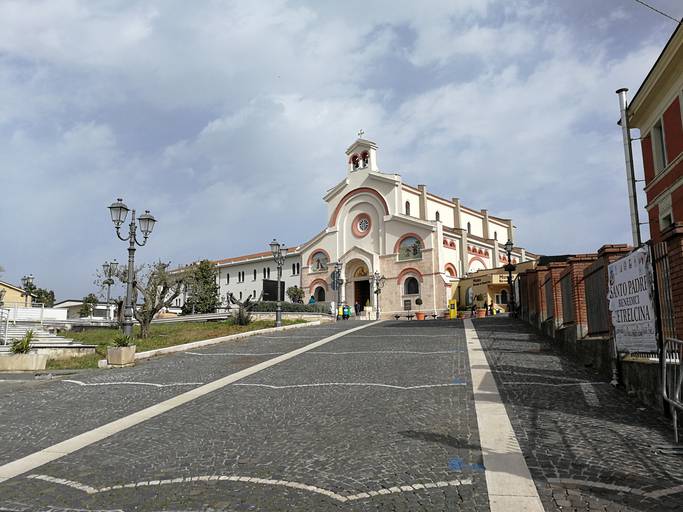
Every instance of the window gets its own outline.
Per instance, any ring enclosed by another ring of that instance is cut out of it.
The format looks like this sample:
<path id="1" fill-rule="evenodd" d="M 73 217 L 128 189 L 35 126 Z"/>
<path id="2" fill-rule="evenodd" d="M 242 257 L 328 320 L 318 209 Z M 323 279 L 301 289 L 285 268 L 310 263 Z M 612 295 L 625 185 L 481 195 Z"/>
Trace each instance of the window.
<path id="1" fill-rule="evenodd" d="M 255 281 L 257 278 L 257 271 L 255 268 L 253 271 L 253 280 Z"/>
<path id="2" fill-rule="evenodd" d="M 300 274 L 300 263 L 297 263 L 296 266 L 296 274 Z"/>
<path id="3" fill-rule="evenodd" d="M 266 269 L 264 266 L 263 271 L 263 279 L 266 279 Z"/>
<path id="4" fill-rule="evenodd" d="M 226 275 L 226 284 L 230 284 L 230 275 L 228 272 Z"/>
<path id="5" fill-rule="evenodd" d="M 415 295 L 419 294 L 419 284 L 418 280 L 414 277 L 408 277 L 404 282 L 404 295 Z"/>
<path id="6" fill-rule="evenodd" d="M 314 253 L 311 259 L 311 268 L 313 272 L 319 272 L 326 271 L 328 267 L 328 263 L 329 263 L 327 255 L 323 251 L 319 251 Z"/>
<path id="7" fill-rule="evenodd" d="M 239 294 L 239 300 L 242 300 L 243 294 L 244 293 L 240 291 Z"/>
<path id="8" fill-rule="evenodd" d="M 256 297 L 256 290 L 253 290 L 253 295 L 252 295 L 255 299 Z"/>
<path id="9" fill-rule="evenodd" d="M 399 243 L 399 248 L 398 260 L 421 259 L 421 242 L 417 238 L 413 237 L 406 237 Z"/>
<path id="10" fill-rule="evenodd" d="M 468 234 L 471 234 L 471 224 L 469 221 L 467 224 L 467 230 Z"/>
<path id="11" fill-rule="evenodd" d="M 267 278 L 270 279 L 270 267 L 269 267 L 265 270 L 267 270 Z"/>
<path id="12" fill-rule="evenodd" d="M 498 240 L 498 238 L 497 231 L 494 231 L 494 239 L 497 240 Z"/>
<path id="13" fill-rule="evenodd" d="M 438 210 L 435 214 L 435 219 L 437 222 L 440 221 L 440 214 Z"/>
<path id="14" fill-rule="evenodd" d="M 406 201 L 405 204 L 405 214 L 409 216 L 410 216 L 410 205 L 409 201 Z"/>
<path id="15" fill-rule="evenodd" d="M 296 264 L 294 263 L 292 263 L 292 275 L 296 275 Z"/>
<path id="16" fill-rule="evenodd" d="M 661 120 L 654 125 L 652 132 L 652 143 L 655 171 L 657 173 L 661 172 L 666 166 L 666 157 L 664 137 L 664 133 Z"/>

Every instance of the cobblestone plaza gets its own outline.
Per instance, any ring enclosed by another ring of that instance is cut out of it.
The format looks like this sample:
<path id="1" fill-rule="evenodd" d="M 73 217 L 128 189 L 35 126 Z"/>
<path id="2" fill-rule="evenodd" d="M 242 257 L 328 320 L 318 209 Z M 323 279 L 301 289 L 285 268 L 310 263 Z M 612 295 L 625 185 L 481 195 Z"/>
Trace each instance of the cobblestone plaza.
<path id="1" fill-rule="evenodd" d="M 653 410 L 645 409 L 587 369 L 568 361 L 520 322 L 500 317 L 472 321 L 342 322 L 265 335 L 154 359 L 129 369 L 84 372 L 43 379 L 8 376 L 0 383 L 0 402 L 3 445 L 0 456 L 0 511 L 131 510 L 161 511 L 296 510 L 609 510 L 682 510 L 683 474 L 680 451 L 665 449 L 672 444 L 670 428 Z M 506 482 L 515 482 L 509 496 L 499 491 Z M 498 399 L 504 408 L 494 413 Z"/>

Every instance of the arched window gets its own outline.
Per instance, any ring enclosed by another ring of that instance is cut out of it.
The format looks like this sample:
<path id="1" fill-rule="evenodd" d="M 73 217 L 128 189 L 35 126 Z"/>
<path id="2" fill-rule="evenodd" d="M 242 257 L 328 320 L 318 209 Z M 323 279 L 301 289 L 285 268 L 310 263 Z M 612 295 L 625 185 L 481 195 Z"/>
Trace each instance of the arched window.
<path id="1" fill-rule="evenodd" d="M 497 240 L 498 240 L 498 238 L 497 231 L 494 231 L 494 239 Z"/>
<path id="2" fill-rule="evenodd" d="M 319 251 L 314 253 L 311 259 L 311 265 L 312 271 L 317 272 L 326 271 L 328 267 L 328 263 L 329 263 L 327 255 L 323 251 Z"/>
<path id="3" fill-rule="evenodd" d="M 438 210 L 435 214 L 435 219 L 436 221 L 440 221 L 440 214 Z"/>
<path id="4" fill-rule="evenodd" d="M 320 286 L 315 289 L 314 293 L 314 297 L 317 303 L 318 302 L 324 302 L 326 297 L 325 296 L 325 289 Z"/>
<path id="5" fill-rule="evenodd" d="M 416 238 L 411 236 L 403 239 L 399 246 L 398 260 L 420 259 L 421 257 L 422 243 Z"/>
<path id="6" fill-rule="evenodd" d="M 296 273 L 299 274 L 300 272 L 300 263 L 297 263 L 296 266 Z"/>
<path id="7" fill-rule="evenodd" d="M 253 271 L 253 280 L 255 281 L 257 278 L 257 271 L 255 268 Z"/>
<path id="8" fill-rule="evenodd" d="M 266 279 L 266 269 L 264 266 L 263 271 L 263 279 Z"/>
<path id="9" fill-rule="evenodd" d="M 418 280 L 414 277 L 408 277 L 404 282 L 404 295 L 415 295 L 419 294 L 419 284 Z"/>
<path id="10" fill-rule="evenodd" d="M 410 216 L 410 205 L 409 201 L 406 201 L 405 204 L 405 214 L 409 216 Z"/>
<path id="11" fill-rule="evenodd" d="M 502 290 L 500 296 L 501 300 L 501 304 L 505 304 L 504 305 L 508 304 L 508 293 L 506 289 Z"/>
<path id="12" fill-rule="evenodd" d="M 468 234 L 471 234 L 471 224 L 469 221 L 467 224 L 467 230 Z"/>
<path id="13" fill-rule="evenodd" d="M 226 275 L 226 284 L 229 284 L 230 282 L 230 275 L 228 272 Z"/>
<path id="14" fill-rule="evenodd" d="M 253 290 L 253 297 L 256 298 L 256 290 Z"/>
<path id="15" fill-rule="evenodd" d="M 239 299 L 242 300 L 243 294 L 244 293 L 240 291 L 239 294 Z"/>
<path id="16" fill-rule="evenodd" d="M 295 275 L 296 273 L 296 263 L 292 263 L 292 275 Z"/>
<path id="17" fill-rule="evenodd" d="M 366 151 L 364 151 L 361 155 L 362 167 L 364 168 L 368 166 L 369 160 L 369 153 Z"/>
<path id="18" fill-rule="evenodd" d="M 265 270 L 267 270 L 267 279 L 270 279 L 270 267 L 269 267 Z"/>

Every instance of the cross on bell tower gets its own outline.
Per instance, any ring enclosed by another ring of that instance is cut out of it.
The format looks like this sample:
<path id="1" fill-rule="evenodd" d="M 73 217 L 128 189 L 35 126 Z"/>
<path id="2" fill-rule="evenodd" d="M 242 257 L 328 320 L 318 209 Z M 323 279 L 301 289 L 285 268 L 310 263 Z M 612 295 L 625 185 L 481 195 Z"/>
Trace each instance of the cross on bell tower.
<path id="1" fill-rule="evenodd" d="M 358 133 L 358 135 L 357 133 L 359 139 L 363 139 L 362 138 L 364 134 L 365 133 L 363 129 L 361 128 Z"/>

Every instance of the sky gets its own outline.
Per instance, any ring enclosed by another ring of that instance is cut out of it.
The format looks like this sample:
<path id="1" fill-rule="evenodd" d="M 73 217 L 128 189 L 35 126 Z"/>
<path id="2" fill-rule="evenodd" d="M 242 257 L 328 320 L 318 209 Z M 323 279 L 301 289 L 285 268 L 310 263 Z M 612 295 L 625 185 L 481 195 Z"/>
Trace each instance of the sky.
<path id="1" fill-rule="evenodd" d="M 515 221 L 518 244 L 540 254 L 591 253 L 604 244 L 630 242 L 629 213 L 616 89 L 627 86 L 633 96 L 677 25 L 633 0 L 595 0 L 294 1 L 232 2 L 228 1 L 0 0 L 0 264 L 5 270 L 0 279 L 17 284 L 23 275 L 33 273 L 38 286 L 54 290 L 58 299 L 79 298 L 92 291 L 95 271 L 107 260 L 127 261 L 126 244 L 117 239 L 106 207 L 119 196 L 139 214 L 149 209 L 159 221 L 147 245 L 136 252 L 137 262 L 168 261 L 178 265 L 206 258 L 217 259 L 266 250 L 274 237 L 292 246 L 305 242 L 327 225 L 324 193 L 346 176 L 345 151 L 361 128 L 377 145 L 380 170 L 400 174 L 409 185 L 425 184 L 430 192 Z M 652 4 L 678 18 L 683 17 L 681 0 L 650 0 Z M 636 173 L 642 176 L 639 148 L 635 144 Z M 646 220 L 641 192 L 641 222 Z"/>

